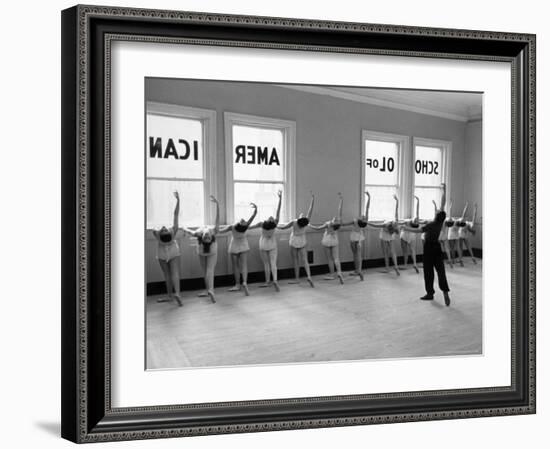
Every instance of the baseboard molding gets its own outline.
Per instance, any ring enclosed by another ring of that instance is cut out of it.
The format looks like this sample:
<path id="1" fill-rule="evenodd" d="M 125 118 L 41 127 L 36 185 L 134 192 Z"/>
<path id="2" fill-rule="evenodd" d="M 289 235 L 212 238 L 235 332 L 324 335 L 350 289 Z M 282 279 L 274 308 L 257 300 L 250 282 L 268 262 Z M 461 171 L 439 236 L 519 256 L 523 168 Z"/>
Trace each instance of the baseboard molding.
<path id="1" fill-rule="evenodd" d="M 191 278 L 180 281 L 180 291 L 198 290 L 204 288 L 204 281 L 202 277 L 200 278 Z M 147 283 L 147 296 L 162 294 L 166 293 L 166 284 L 162 281 Z M 231 274 L 216 276 L 214 281 L 215 287 L 226 287 L 234 285 L 234 276 Z M 383 258 L 363 260 L 362 265 L 363 269 L 384 267 L 385 263 Z M 264 271 L 248 272 L 248 284 L 264 282 L 265 276 Z M 321 275 L 329 273 L 329 268 L 326 263 L 321 265 L 310 265 L 311 275 Z M 278 269 L 278 276 L 279 280 L 290 279 L 294 277 L 294 268 Z M 342 262 L 342 271 L 351 271 L 355 268 L 353 261 Z M 474 257 L 482 259 L 482 249 L 473 248 Z M 300 268 L 300 276 L 305 277 L 306 275 L 304 268 Z M 422 255 L 417 255 L 417 262 L 421 263 L 423 259 Z M 403 264 L 403 256 L 398 256 L 398 264 Z M 408 262 L 411 263 L 410 257 Z"/>

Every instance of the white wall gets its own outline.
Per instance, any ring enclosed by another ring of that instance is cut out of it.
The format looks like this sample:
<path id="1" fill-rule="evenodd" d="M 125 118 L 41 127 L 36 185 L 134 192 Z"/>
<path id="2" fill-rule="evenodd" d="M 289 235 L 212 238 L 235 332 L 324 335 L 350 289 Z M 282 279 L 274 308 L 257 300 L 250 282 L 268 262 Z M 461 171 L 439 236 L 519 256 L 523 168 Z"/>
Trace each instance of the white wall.
<path id="1" fill-rule="evenodd" d="M 148 79 L 146 83 L 146 97 L 151 101 L 213 110 L 217 111 L 217 134 L 218 150 L 217 159 L 218 197 L 221 207 L 221 221 L 225 224 L 225 155 L 223 150 L 224 134 L 223 112 L 233 112 L 296 121 L 296 168 L 297 182 L 296 203 L 298 212 L 307 210 L 310 189 L 317 195 L 312 220 L 316 223 L 323 222 L 337 214 L 337 192 L 342 192 L 344 199 L 343 217 L 350 220 L 360 213 L 361 145 L 361 133 L 362 129 L 410 136 L 412 151 L 412 137 L 419 137 L 450 141 L 452 145 L 452 166 L 450 180 L 456 212 L 464 202 L 465 138 L 469 137 L 469 163 L 481 165 L 481 135 L 467 133 L 467 123 L 404 110 L 367 104 L 265 84 L 206 82 L 186 80 Z M 183 252 L 181 268 L 183 278 L 202 276 L 188 237 L 179 240 Z M 156 240 L 150 235 L 146 245 L 147 282 L 162 281 L 162 274 L 156 259 Z M 314 265 L 325 264 L 327 259 L 320 243 L 322 232 L 310 232 L 308 248 L 314 253 Z M 259 233 L 249 232 L 249 239 L 252 250 L 249 255 L 249 271 L 263 271 L 258 249 Z M 377 230 L 370 228 L 364 258 L 373 259 L 382 257 Z M 288 233 L 279 232 L 279 268 L 292 268 L 292 263 L 288 249 Z M 226 236 L 219 236 L 221 245 L 216 274 L 231 274 L 231 266 L 227 256 Z M 349 228 L 340 232 L 340 253 L 342 261 L 353 261 L 348 242 Z M 423 252 L 418 238 L 418 252 Z M 401 254 L 400 246 L 396 243 L 396 250 Z"/>
<path id="2" fill-rule="evenodd" d="M 0 335 L 2 358 L 0 393 L 2 399 L 0 444 L 6 448 L 37 447 L 45 449 L 75 446 L 59 438 L 60 368 L 60 119 L 60 9 L 73 5 L 73 0 L 54 0 L 49 2 L 7 2 L 3 7 L 1 34 L 2 50 L 2 110 L 4 143 L 10 142 L 3 152 L 1 186 L 2 222 L 1 296 Z M 550 417 L 549 361 L 550 327 L 544 323 L 550 315 L 549 288 L 543 279 L 550 267 L 544 252 L 550 250 L 548 233 L 539 232 L 538 245 L 539 260 L 538 315 L 541 319 L 538 331 L 538 414 L 534 416 L 502 417 L 361 427 L 204 437 L 191 439 L 100 444 L 93 448 L 279 448 L 283 447 L 348 448 L 443 448 L 447 449 L 542 447 L 547 440 Z M 538 167 L 550 167 L 550 138 L 547 125 L 550 121 L 550 33 L 545 3 L 536 0 L 487 2 L 468 0 L 443 5 L 440 1 L 355 2 L 346 0 L 319 2 L 233 0 L 229 2 L 221 0 L 108 0 L 111 5 L 151 7 L 385 23 L 538 33 Z M 544 195 L 550 188 L 550 178 L 539 168 L 539 230 L 550 220 L 549 204 Z"/>

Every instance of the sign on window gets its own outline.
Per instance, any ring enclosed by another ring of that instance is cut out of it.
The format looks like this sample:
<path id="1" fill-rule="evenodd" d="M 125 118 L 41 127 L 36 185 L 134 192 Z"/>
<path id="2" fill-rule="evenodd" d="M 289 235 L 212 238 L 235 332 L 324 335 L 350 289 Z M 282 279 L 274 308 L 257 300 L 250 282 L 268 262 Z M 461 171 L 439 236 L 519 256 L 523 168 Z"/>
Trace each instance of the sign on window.
<path id="1" fill-rule="evenodd" d="M 147 114 L 147 137 L 146 144 L 147 176 L 152 177 L 188 179 L 203 179 L 203 135 L 202 124 L 200 120 L 191 119 L 151 114 Z"/>
<path id="2" fill-rule="evenodd" d="M 283 181 L 284 175 L 284 170 L 283 131 L 279 130 L 260 128 L 247 126 L 233 125 L 233 143 L 232 147 L 233 171 L 233 178 L 236 182 L 238 180 L 261 181 Z"/>
<path id="3" fill-rule="evenodd" d="M 394 142 L 388 142 L 372 140 L 366 140 L 365 171 L 365 183 L 369 185 L 396 185 L 398 181 L 398 153 L 399 145 Z"/>
<path id="4" fill-rule="evenodd" d="M 440 187 L 442 180 L 442 148 L 422 146 L 415 146 L 415 161 L 414 165 L 415 183 L 416 186 L 431 187 Z"/>

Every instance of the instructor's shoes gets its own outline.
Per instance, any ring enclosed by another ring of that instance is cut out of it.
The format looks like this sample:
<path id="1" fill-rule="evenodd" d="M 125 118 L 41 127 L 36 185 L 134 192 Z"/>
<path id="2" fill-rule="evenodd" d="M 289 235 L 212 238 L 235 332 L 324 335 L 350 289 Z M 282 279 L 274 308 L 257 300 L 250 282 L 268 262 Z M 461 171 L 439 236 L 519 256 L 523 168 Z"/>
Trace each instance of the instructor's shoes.
<path id="1" fill-rule="evenodd" d="M 450 306 L 451 301 L 448 292 L 444 292 L 444 298 L 445 304 L 446 306 Z"/>
<path id="2" fill-rule="evenodd" d="M 435 296 L 426 294 L 425 296 L 419 298 L 422 300 L 433 300 Z"/>

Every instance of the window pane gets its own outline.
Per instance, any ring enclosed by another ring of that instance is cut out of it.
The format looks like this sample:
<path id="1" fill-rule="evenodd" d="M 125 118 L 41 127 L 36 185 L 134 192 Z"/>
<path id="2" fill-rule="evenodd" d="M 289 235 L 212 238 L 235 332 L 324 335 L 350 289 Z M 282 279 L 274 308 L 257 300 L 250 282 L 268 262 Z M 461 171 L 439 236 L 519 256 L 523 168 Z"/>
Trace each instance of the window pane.
<path id="1" fill-rule="evenodd" d="M 146 145 L 147 177 L 188 178 L 203 179 L 203 135 L 202 124 L 200 120 L 164 116 L 151 114 L 147 114 L 147 132 Z"/>
<path id="2" fill-rule="evenodd" d="M 394 142 L 387 142 L 372 140 L 365 140 L 365 184 L 374 185 L 396 185 L 398 181 L 398 154 L 399 144 Z"/>
<path id="3" fill-rule="evenodd" d="M 367 185 L 364 190 L 368 190 L 371 196 L 371 201 L 369 211 L 369 220 L 393 220 L 395 216 L 395 201 L 392 196 L 397 193 L 397 187 L 389 187 L 371 186 Z"/>
<path id="4" fill-rule="evenodd" d="M 440 207 L 441 203 L 442 190 L 438 187 L 434 188 L 428 187 L 415 187 L 415 195 L 419 197 L 419 217 L 422 219 L 432 219 L 434 216 L 434 207 L 432 201 L 433 199 L 436 203 L 438 208 Z"/>
<path id="5" fill-rule="evenodd" d="M 440 187 L 442 180 L 442 149 L 437 147 L 415 146 L 415 163 L 414 167 L 415 173 L 415 186 L 429 186 Z"/>
<path id="6" fill-rule="evenodd" d="M 281 221 L 286 220 L 286 212 L 284 209 L 284 189 L 283 184 L 240 183 L 236 182 L 234 189 L 234 201 L 235 207 L 234 212 L 235 222 L 243 218 L 247 220 L 253 211 L 250 206 L 250 202 L 255 203 L 258 207 L 257 220 L 264 220 L 270 216 L 275 216 L 278 199 L 277 194 L 278 189 L 283 191 L 283 202 L 281 212 Z"/>
<path id="7" fill-rule="evenodd" d="M 173 214 L 176 202 L 173 192 L 177 190 L 180 196 L 180 210 L 179 221 L 180 225 L 189 226 L 200 226 L 204 224 L 204 190 L 203 181 L 184 181 L 162 180 L 147 180 L 147 229 L 157 229 L 163 226 L 171 227 L 173 223 Z"/>
<path id="8" fill-rule="evenodd" d="M 233 159 L 233 180 L 284 181 L 284 157 L 283 134 L 283 130 L 265 129 L 256 127 L 233 125 L 232 129 L 233 133 L 233 143 L 232 147 Z"/>

